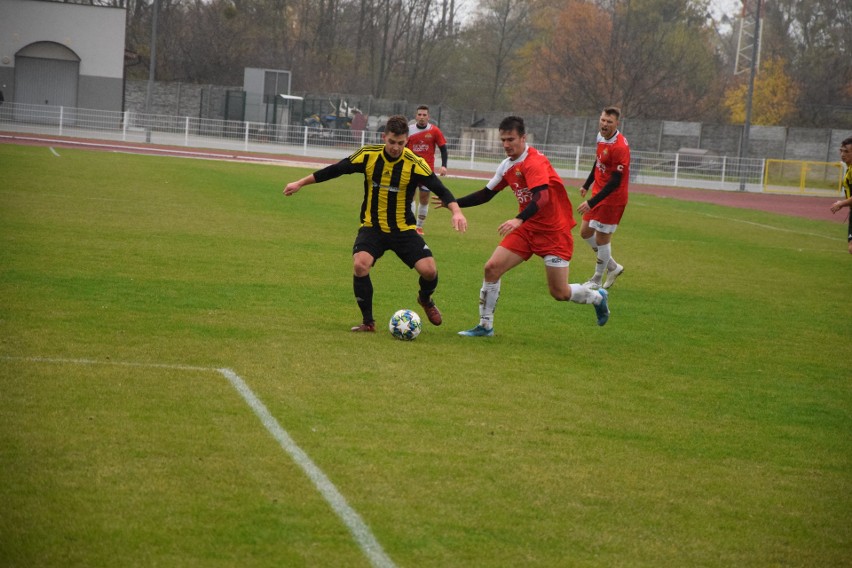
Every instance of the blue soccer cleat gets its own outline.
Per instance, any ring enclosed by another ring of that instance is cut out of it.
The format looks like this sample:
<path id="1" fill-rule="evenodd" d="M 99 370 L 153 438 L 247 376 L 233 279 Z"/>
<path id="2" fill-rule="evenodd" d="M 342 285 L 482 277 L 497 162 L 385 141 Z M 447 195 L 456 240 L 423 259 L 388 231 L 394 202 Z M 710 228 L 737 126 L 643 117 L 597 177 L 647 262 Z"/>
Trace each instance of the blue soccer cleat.
<path id="1" fill-rule="evenodd" d="M 476 337 L 491 337 L 495 334 L 493 329 L 487 329 L 481 325 L 477 325 L 477 326 L 469 330 L 461 331 L 457 334 L 461 336 Z"/>
<path id="2" fill-rule="evenodd" d="M 610 313 L 608 306 L 608 292 L 604 289 L 597 290 L 601 294 L 602 298 L 600 303 L 594 306 L 596 312 L 598 325 L 601 326 L 605 325 L 609 319 Z"/>

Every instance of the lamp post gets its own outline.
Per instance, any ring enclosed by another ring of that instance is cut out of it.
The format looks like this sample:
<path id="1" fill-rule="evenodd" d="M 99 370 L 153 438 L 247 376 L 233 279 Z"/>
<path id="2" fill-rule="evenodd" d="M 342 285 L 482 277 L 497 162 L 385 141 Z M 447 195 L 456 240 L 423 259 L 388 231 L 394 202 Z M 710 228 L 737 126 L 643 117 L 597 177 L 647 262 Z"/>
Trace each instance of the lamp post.
<path id="1" fill-rule="evenodd" d="M 146 123 L 146 143 L 151 143 L 151 137 L 150 117 L 151 109 L 151 100 L 156 68 L 157 23 L 158 17 L 158 10 L 159 0 L 152 0 L 153 9 L 152 20 L 152 28 L 150 46 L 150 53 L 149 76 L 147 86 L 145 103 Z"/>
<path id="2" fill-rule="evenodd" d="M 740 191 L 745 191 L 745 174 L 743 170 L 743 160 L 747 156 L 750 136 L 751 118 L 754 90 L 754 86 L 757 70 L 760 42 L 760 17 L 762 0 L 757 0 L 756 4 L 754 37 L 753 48 L 750 71 L 749 84 L 747 94 L 742 144 L 740 146 L 739 164 L 740 170 Z"/>

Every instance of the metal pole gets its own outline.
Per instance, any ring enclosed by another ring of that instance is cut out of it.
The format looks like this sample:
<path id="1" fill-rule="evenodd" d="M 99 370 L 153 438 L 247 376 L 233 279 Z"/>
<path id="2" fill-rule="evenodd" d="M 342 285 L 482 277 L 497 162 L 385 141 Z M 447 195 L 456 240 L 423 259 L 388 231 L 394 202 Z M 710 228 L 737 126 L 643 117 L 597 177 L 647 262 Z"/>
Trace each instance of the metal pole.
<path id="1" fill-rule="evenodd" d="M 146 120 L 146 142 L 150 144 L 151 140 L 150 115 L 151 111 L 151 102 L 154 79 L 155 79 L 156 63 L 157 30 L 158 10 L 159 0 L 152 0 L 153 9 L 152 20 L 152 28 L 150 44 L 150 56 L 149 75 L 147 87 L 145 104 Z"/>
<path id="2" fill-rule="evenodd" d="M 743 160 L 747 157 L 749 144 L 754 86 L 758 62 L 760 39 L 760 15 L 762 0 L 757 0 L 755 18 L 755 27 L 752 58 L 751 64 L 748 90 L 746 104 L 746 110 L 743 134 L 743 139 L 740 149 L 739 163 L 740 173 L 740 191 L 745 191 L 745 174 L 743 170 Z"/>

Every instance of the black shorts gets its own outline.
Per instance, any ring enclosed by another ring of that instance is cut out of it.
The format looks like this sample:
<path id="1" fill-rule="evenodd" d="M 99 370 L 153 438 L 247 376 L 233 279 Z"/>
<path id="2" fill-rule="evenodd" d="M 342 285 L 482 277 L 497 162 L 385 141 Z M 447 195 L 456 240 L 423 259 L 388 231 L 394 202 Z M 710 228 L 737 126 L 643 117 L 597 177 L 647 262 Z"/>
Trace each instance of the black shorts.
<path id="1" fill-rule="evenodd" d="M 852 242 L 852 211 L 850 211 L 849 218 L 848 238 L 848 242 Z"/>
<path id="2" fill-rule="evenodd" d="M 366 252 L 374 257 L 374 264 L 386 251 L 392 250 L 409 268 L 413 268 L 417 261 L 433 256 L 431 251 L 422 237 L 413 229 L 409 230 L 386 233 L 377 228 L 371 227 L 360 227 L 353 248 L 353 255 L 358 252 Z"/>

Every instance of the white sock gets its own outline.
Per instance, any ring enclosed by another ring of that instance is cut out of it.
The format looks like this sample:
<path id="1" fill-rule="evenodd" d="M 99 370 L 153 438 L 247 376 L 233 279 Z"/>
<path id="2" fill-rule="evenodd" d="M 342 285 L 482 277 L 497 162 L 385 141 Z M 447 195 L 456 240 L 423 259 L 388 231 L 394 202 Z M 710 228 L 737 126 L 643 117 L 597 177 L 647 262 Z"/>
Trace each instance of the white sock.
<path id="1" fill-rule="evenodd" d="M 420 204 L 418 208 L 417 225 L 418 227 L 422 227 L 427 215 L 429 210 L 429 204 L 424 205 Z"/>
<path id="2" fill-rule="evenodd" d="M 611 244 L 609 243 L 602 245 L 598 245 L 597 252 L 597 260 L 594 277 L 598 282 L 602 278 L 603 274 L 611 259 Z"/>
<path id="3" fill-rule="evenodd" d="M 602 299 L 602 295 L 598 291 L 590 289 L 580 284 L 570 284 L 571 292 L 570 301 L 580 304 L 591 304 L 598 305 Z"/>
<path id="4" fill-rule="evenodd" d="M 501 283 L 499 279 L 497 282 L 488 282 L 484 281 L 480 293 L 480 302 L 479 306 L 480 318 L 480 325 L 487 329 L 493 329 L 493 324 L 494 312 L 496 308 L 497 301 L 499 297 Z"/>
<path id="5" fill-rule="evenodd" d="M 590 246 L 596 254 L 598 250 L 598 246 L 596 242 L 596 237 L 594 233 L 589 237 L 584 239 L 586 243 Z"/>

